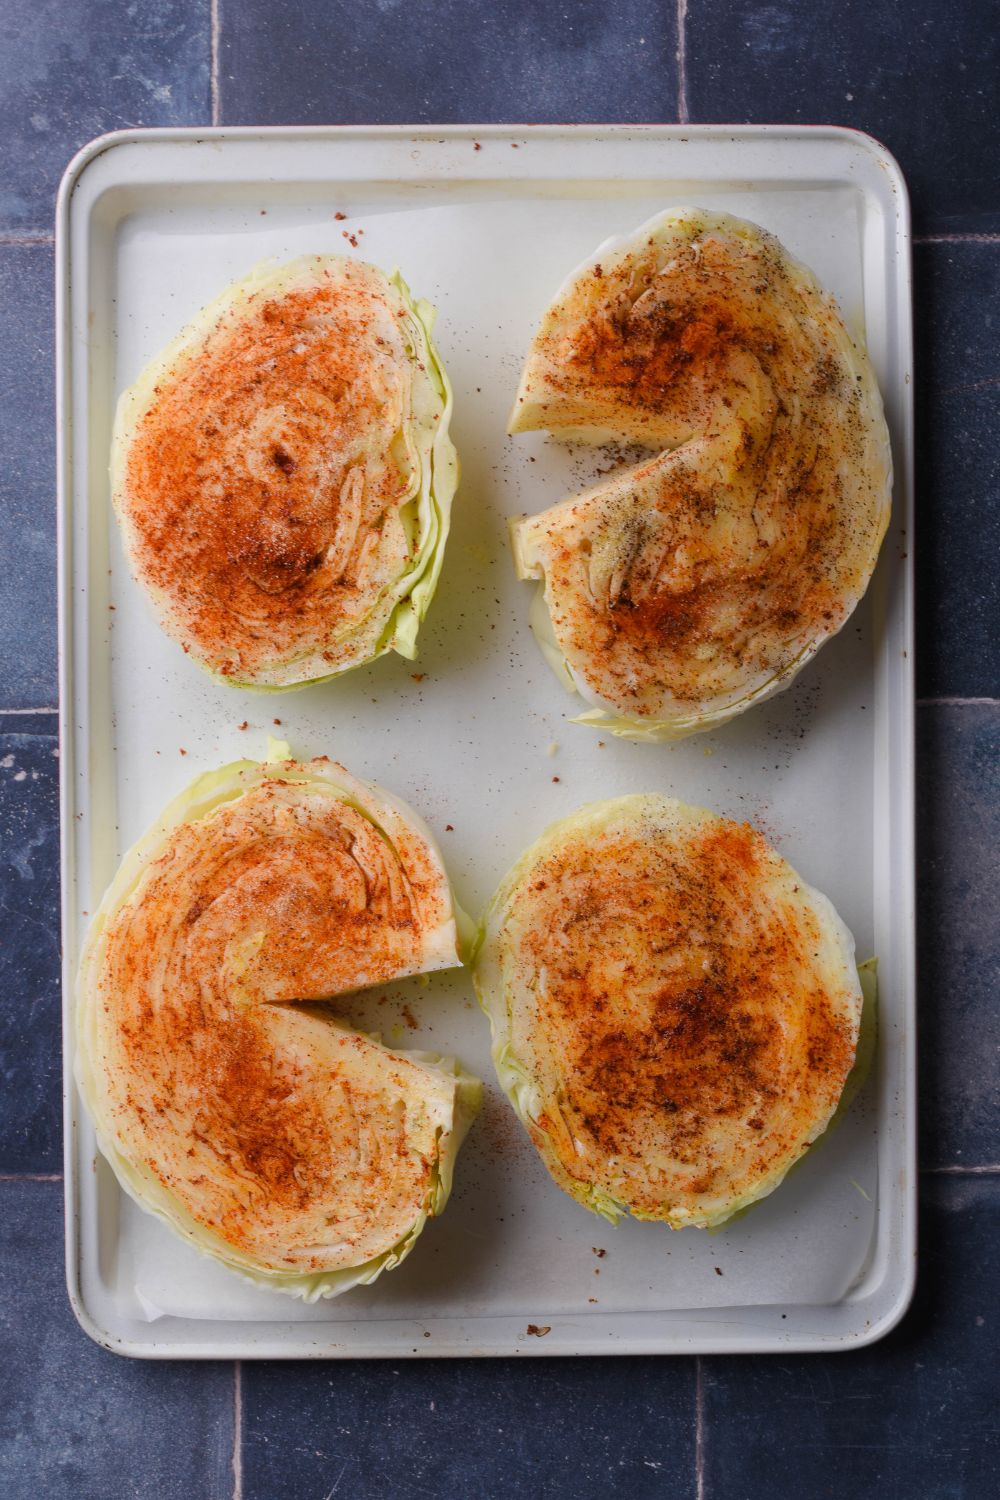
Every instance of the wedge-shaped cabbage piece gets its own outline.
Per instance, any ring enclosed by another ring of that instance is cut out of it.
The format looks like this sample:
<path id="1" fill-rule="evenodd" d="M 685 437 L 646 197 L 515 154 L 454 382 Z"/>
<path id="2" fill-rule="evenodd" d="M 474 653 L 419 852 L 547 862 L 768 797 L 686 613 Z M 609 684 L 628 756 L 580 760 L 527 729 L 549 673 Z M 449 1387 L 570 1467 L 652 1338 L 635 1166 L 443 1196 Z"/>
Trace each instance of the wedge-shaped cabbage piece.
<path id="1" fill-rule="evenodd" d="M 121 397 L 115 422 L 111 467 L 113 499 L 132 572 L 149 594 L 161 626 L 218 679 L 241 686 L 283 689 L 334 676 L 393 650 L 410 659 L 441 568 L 459 465 L 449 434 L 452 392 L 431 336 L 435 311 L 412 297 L 404 281 L 359 260 L 317 255 L 256 269 L 207 306 Z"/>
<path id="2" fill-rule="evenodd" d="M 530 348 L 510 423 L 512 433 L 542 428 L 569 441 L 634 443 L 654 450 L 649 458 L 511 527 L 518 575 L 542 580 L 545 609 L 532 616 L 544 650 L 563 678 L 593 706 L 577 720 L 625 737 L 663 741 L 714 727 L 783 688 L 850 615 L 867 587 L 888 522 L 892 476 L 888 434 L 874 373 L 861 343 L 847 331 L 833 300 L 771 234 L 733 216 L 688 208 L 660 214 L 629 236 L 603 245 L 558 291 Z"/>
<path id="3" fill-rule="evenodd" d="M 659 795 L 632 795 L 589 805 L 546 831 L 504 878 L 483 919 L 475 965 L 476 990 L 492 1026 L 494 1064 L 502 1086 L 556 1183 L 584 1205 L 613 1221 L 626 1212 L 676 1228 L 714 1226 L 771 1192 L 831 1121 L 856 1056 L 863 998 L 851 936 L 828 899 L 812 888 L 751 828 Z"/>
<path id="4" fill-rule="evenodd" d="M 395 1052 L 346 1025 L 320 1001 L 404 976 L 458 966 L 456 913 L 441 857 L 428 830 L 405 804 L 325 758 L 305 763 L 240 761 L 197 779 L 125 859 L 94 919 L 80 964 L 76 1074 L 102 1149 L 125 1190 L 196 1247 L 255 1282 L 311 1300 L 336 1295 L 396 1265 L 409 1253 L 428 1218 L 445 1208 L 458 1149 L 479 1104 L 481 1085 L 453 1060 L 417 1052 Z"/>

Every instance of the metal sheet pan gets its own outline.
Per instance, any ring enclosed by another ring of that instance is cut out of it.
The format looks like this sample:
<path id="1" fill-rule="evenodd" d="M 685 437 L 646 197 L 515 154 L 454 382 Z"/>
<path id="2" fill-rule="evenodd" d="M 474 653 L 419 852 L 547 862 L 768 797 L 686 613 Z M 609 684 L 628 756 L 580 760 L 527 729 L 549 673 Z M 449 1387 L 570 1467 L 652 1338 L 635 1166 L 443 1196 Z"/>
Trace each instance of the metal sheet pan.
<path id="1" fill-rule="evenodd" d="M 909 226 L 906 190 L 894 161 L 868 136 L 824 127 L 585 127 L 301 129 L 122 132 L 89 145 L 68 168 L 58 206 L 62 786 L 68 1288 L 79 1319 L 94 1339 L 127 1354 L 151 1357 L 293 1357 L 754 1351 L 843 1347 L 874 1340 L 895 1323 L 911 1296 L 915 1256 L 911 420 Z M 439 835 L 463 905 L 476 912 L 515 856 L 551 821 L 586 801 L 637 789 L 665 791 L 756 823 L 811 882 L 829 894 L 880 969 L 880 1039 L 876 1071 L 844 1123 L 771 1198 L 718 1235 L 631 1222 L 610 1230 L 551 1185 L 492 1079 L 486 1025 L 464 973 L 393 986 L 346 1006 L 351 1017 L 396 1042 L 456 1052 L 490 1083 L 485 1111 L 462 1153 L 453 1200 L 400 1271 L 314 1308 L 251 1287 L 196 1255 L 122 1195 L 96 1148 L 72 1082 L 72 984 L 85 925 L 122 853 L 196 772 L 263 749 L 276 718 L 298 754 L 328 753 L 407 798 Z M 785 694 L 713 734 L 671 748 L 606 741 L 565 721 L 576 710 L 546 668 L 526 625 L 530 590 L 515 581 L 506 545 L 505 516 L 542 507 L 591 478 L 602 458 L 534 436 L 509 440 L 503 426 L 529 335 L 557 284 L 601 240 L 683 202 L 730 209 L 768 227 L 836 293 L 849 323 L 864 329 L 886 400 L 896 463 L 895 512 L 876 577 L 859 613 Z M 271 699 L 223 689 L 209 681 L 160 633 L 124 565 L 108 502 L 107 457 L 113 401 L 153 353 L 211 296 L 262 258 L 320 250 L 363 256 L 403 275 L 439 308 L 438 339 L 457 392 L 454 432 L 464 469 L 444 573 L 415 664 L 385 659 L 337 684 Z"/>

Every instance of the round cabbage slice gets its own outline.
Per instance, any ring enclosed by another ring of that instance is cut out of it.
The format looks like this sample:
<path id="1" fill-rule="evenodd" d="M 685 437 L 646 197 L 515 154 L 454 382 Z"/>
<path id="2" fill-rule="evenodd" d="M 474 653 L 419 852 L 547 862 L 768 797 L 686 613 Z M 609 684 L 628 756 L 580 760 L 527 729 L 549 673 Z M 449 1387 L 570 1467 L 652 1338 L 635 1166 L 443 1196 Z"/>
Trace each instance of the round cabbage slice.
<path id="1" fill-rule="evenodd" d="M 715 1226 L 771 1192 L 831 1121 L 856 1058 L 863 1002 L 852 937 L 827 899 L 812 888 L 751 828 L 659 795 L 632 795 L 590 805 L 551 827 L 523 855 L 500 885 L 482 921 L 474 970 L 477 993 L 492 1026 L 492 1053 L 499 1081 L 555 1182 L 580 1203 L 614 1222 L 625 1213 L 678 1228 Z"/>
<path id="2" fill-rule="evenodd" d="M 242 760 L 196 779 L 125 858 L 92 923 L 79 970 L 75 1072 L 100 1145 L 124 1189 L 196 1248 L 260 1285 L 313 1301 L 370 1281 L 408 1256 L 427 1219 L 442 1212 L 450 1192 L 456 1155 L 480 1103 L 481 1085 L 450 1057 L 391 1050 L 345 1024 L 322 1001 L 400 977 L 458 966 L 456 914 L 441 856 L 427 828 L 404 803 L 325 758 L 297 764 L 282 744 L 268 764 Z"/>
<path id="3" fill-rule="evenodd" d="M 459 467 L 449 435 L 451 389 L 431 336 L 435 310 L 412 297 L 403 279 L 358 260 L 314 254 L 280 266 L 264 264 L 224 291 L 148 366 L 119 402 L 111 448 L 112 493 L 131 570 L 148 592 L 162 628 L 218 679 L 236 685 L 275 690 L 328 679 L 393 650 L 410 659 L 440 573 Z"/>
<path id="4" fill-rule="evenodd" d="M 731 215 L 688 208 L 663 213 L 621 239 L 609 241 L 569 277 L 552 302 L 529 351 L 510 422 L 511 432 L 543 429 L 566 441 L 630 443 L 651 450 L 649 457 L 511 527 L 518 576 L 542 582 L 542 605 L 531 613 L 543 650 L 563 680 L 592 706 L 576 720 L 616 735 L 643 740 L 670 740 L 717 726 L 784 688 L 851 614 L 868 585 L 888 522 L 892 479 L 889 438 L 875 376 L 862 344 L 847 331 L 833 300 L 770 233 Z"/>

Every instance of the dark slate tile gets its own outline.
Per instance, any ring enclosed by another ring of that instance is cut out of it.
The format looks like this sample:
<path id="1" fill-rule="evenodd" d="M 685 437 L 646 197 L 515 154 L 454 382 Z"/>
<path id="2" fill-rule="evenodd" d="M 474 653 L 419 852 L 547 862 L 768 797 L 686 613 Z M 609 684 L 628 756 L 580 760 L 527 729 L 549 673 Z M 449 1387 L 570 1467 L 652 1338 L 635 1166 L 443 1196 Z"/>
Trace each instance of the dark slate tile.
<path id="1" fill-rule="evenodd" d="M 958 0 L 944 8 L 937 0 L 844 0 L 833 6 L 818 0 L 781 0 L 767 5 L 755 0 L 687 0 L 686 79 L 690 119 L 697 121 L 828 123 L 861 128 L 885 143 L 899 160 L 910 184 L 918 227 L 953 231 L 1000 229 L 1000 202 L 996 190 L 996 162 L 1000 147 L 1000 112 L 996 107 L 996 80 L 1000 66 L 1000 29 L 979 0 Z"/>
<path id="2" fill-rule="evenodd" d="M 471 5 L 462 0 L 387 0 L 360 6 L 347 0 L 291 0 L 280 8 L 258 0 L 221 0 L 222 116 L 225 123 L 361 123 L 487 121 L 655 121 L 676 119 L 676 7 L 651 0 L 574 0 L 573 5 L 540 5 L 534 0 L 503 0 Z"/>
<path id="3" fill-rule="evenodd" d="M 95 1346 L 79 1328 L 68 1305 L 64 1284 L 62 1189 L 60 1182 L 0 1181 L 0 1363 L 4 1395 L 0 1405 L 0 1492 L 6 1500 L 171 1500 L 229 1500 L 233 1492 L 233 1374 L 232 1365 L 127 1361 Z"/>
<path id="4" fill-rule="evenodd" d="M 61 1164 L 60 999 L 58 748 L 55 715 L 0 716 L 0 997 L 0 1172 L 56 1172 Z"/>
<path id="5" fill-rule="evenodd" d="M 917 533 L 914 541 L 918 583 L 917 660 L 918 689 L 922 696 L 1000 696 L 1000 573 L 996 565 L 1000 545 L 1000 242 L 946 242 L 915 246 L 917 497 Z"/>
<path id="6" fill-rule="evenodd" d="M 52 327 L 53 307 L 53 268 L 51 247 L 0 245 L 0 449 L 5 457 L 0 469 L 0 643 L 0 708 L 50 706 L 56 703 L 55 488 Z"/>
<path id="7" fill-rule="evenodd" d="M 243 1490 L 245 1500 L 315 1500 L 334 1494 L 357 1500 L 470 1500 L 503 1500 L 520 1495 L 533 1500 L 604 1500 L 617 1493 L 635 1500 L 691 1500 L 695 1492 L 694 1362 L 674 1359 L 574 1360 L 373 1362 L 283 1366 L 256 1364 L 244 1367 Z"/>
<path id="8" fill-rule="evenodd" d="M 918 819 L 919 1055 L 921 1076 L 922 1162 L 931 1166 L 1000 1164 L 1000 883 L 997 879 L 997 851 L 1000 847 L 1000 704 L 927 705 L 918 709 Z"/>
<path id="9" fill-rule="evenodd" d="M 0 135 L 5 147 L 0 168 L 0 230 L 46 230 L 51 227 L 55 193 L 63 170 L 75 150 L 94 136 L 130 126 L 206 123 L 210 117 L 209 84 L 210 26 L 208 0 L 139 0 L 127 5 L 115 0 L 4 0 L 0 49 Z"/>
<path id="10" fill-rule="evenodd" d="M 996 1357 L 1000 1317 L 1000 1178 L 926 1178 L 922 1196 L 921 1265 L 915 1304 L 896 1332 L 869 1349 L 832 1356 L 769 1356 L 706 1360 L 703 1366 L 705 1498 L 711 1500 L 749 1500 L 766 1495 L 841 1500 L 961 1500 L 1000 1493 L 1000 1364 Z"/>

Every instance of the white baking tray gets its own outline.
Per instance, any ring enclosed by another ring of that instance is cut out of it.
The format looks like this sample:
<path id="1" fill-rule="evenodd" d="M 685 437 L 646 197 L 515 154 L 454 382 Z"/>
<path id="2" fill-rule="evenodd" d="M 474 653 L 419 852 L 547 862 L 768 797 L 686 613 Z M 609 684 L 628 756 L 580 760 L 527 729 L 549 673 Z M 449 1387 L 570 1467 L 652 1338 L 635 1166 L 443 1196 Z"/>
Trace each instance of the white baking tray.
<path id="1" fill-rule="evenodd" d="M 130 1355 L 289 1357 L 752 1351 L 843 1347 L 876 1339 L 897 1321 L 911 1296 L 915 1262 L 913 840 L 910 303 L 907 195 L 897 166 L 870 137 L 834 128 L 594 127 L 133 131 L 95 141 L 69 167 L 58 206 L 62 778 L 68 1282 L 74 1309 L 93 1338 Z M 275 718 L 299 754 L 328 753 L 405 797 L 435 828 L 463 904 L 476 913 L 514 858 L 549 822 L 589 800 L 636 790 L 668 792 L 756 823 L 811 882 L 830 895 L 856 935 L 860 957 L 879 955 L 881 1030 L 876 1073 L 844 1123 L 772 1197 L 718 1235 L 632 1222 L 611 1230 L 551 1184 L 492 1077 L 486 1027 L 465 972 L 397 986 L 345 1005 L 346 1013 L 392 1040 L 456 1053 L 488 1081 L 487 1104 L 460 1157 L 453 1200 L 401 1269 L 334 1301 L 308 1307 L 245 1284 L 194 1253 L 123 1195 L 100 1157 L 71 1081 L 73 980 L 83 930 L 122 853 L 194 773 L 263 749 Z M 600 241 L 684 202 L 731 210 L 767 226 L 837 294 L 848 321 L 865 331 L 886 400 L 896 463 L 895 513 L 875 582 L 857 616 L 785 694 L 715 733 L 671 748 L 618 742 L 565 722 L 576 709 L 544 664 L 526 624 L 531 589 L 516 583 L 504 533 L 508 514 L 540 509 L 589 479 L 607 456 L 565 449 L 540 435 L 507 439 L 503 428 L 530 333 L 557 284 Z M 464 465 L 447 560 L 415 665 L 391 658 L 329 686 L 266 699 L 212 684 L 159 631 L 124 566 L 109 506 L 107 456 L 115 396 L 203 303 L 262 258 L 312 251 L 355 253 L 403 274 L 439 308 L 438 340 L 456 389 L 454 435 Z"/>

